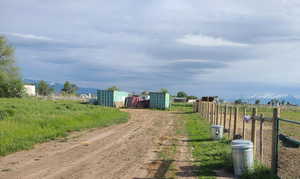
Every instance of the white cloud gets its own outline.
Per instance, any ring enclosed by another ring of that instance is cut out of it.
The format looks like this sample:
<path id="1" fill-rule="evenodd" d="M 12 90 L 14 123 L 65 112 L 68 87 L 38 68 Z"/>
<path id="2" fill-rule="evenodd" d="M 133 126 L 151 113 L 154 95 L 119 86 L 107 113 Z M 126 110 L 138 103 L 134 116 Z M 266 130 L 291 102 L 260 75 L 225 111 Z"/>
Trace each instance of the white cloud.
<path id="1" fill-rule="evenodd" d="M 12 33 L 3 32 L 0 32 L 0 33 L 12 36 L 21 38 L 26 39 L 38 40 L 45 41 L 52 41 L 54 40 L 50 38 L 45 36 L 40 36 L 29 34 Z"/>
<path id="2" fill-rule="evenodd" d="M 171 63 L 200 63 L 211 62 L 211 60 L 201 59 L 179 59 L 171 61 Z"/>
<path id="3" fill-rule="evenodd" d="M 300 84 L 299 79 L 300 72 L 299 71 L 300 62 L 298 58 L 298 53 L 300 48 L 300 42 L 292 42 L 288 42 L 270 43 L 259 45 L 258 43 L 256 53 L 260 56 L 253 59 L 240 59 L 239 61 L 231 62 L 227 62 L 226 68 L 214 69 L 209 69 L 209 73 L 196 75 L 194 77 L 199 80 L 213 82 L 224 82 L 241 83 L 245 82 L 269 84 L 291 86 L 297 86 Z"/>
<path id="4" fill-rule="evenodd" d="M 231 41 L 225 40 L 221 38 L 208 36 L 199 34 L 201 35 L 186 34 L 181 38 L 176 39 L 176 42 L 185 44 L 189 45 L 198 46 L 204 46 L 209 47 L 209 46 L 213 47 L 222 46 L 243 47 L 248 46 L 248 44 L 245 44 Z"/>

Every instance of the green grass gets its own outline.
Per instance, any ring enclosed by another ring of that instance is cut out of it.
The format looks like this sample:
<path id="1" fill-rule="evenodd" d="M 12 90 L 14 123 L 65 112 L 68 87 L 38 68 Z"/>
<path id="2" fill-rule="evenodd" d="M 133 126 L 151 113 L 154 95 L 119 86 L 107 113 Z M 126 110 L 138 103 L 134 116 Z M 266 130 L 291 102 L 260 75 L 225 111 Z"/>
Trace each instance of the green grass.
<path id="1" fill-rule="evenodd" d="M 176 103 L 172 105 L 172 110 L 177 111 L 181 111 L 185 122 L 186 129 L 189 139 L 189 143 L 192 148 L 192 154 L 195 161 L 194 166 L 196 170 L 196 175 L 200 178 L 216 178 L 216 170 L 224 169 L 228 172 L 233 173 L 233 166 L 231 156 L 231 150 L 230 141 L 226 139 L 219 141 L 215 141 L 211 140 L 210 131 L 210 125 L 207 120 L 201 118 L 198 113 L 192 113 L 192 104 L 184 104 Z M 276 176 L 272 175 L 270 169 L 256 162 L 254 169 L 252 172 L 245 173 L 241 178 L 246 179 L 250 179 L 279 178 Z"/>
<path id="2" fill-rule="evenodd" d="M 232 168 L 232 163 L 230 159 L 230 146 L 228 145 L 229 141 L 227 140 L 215 141 L 211 140 L 210 131 L 210 124 L 203 119 L 199 118 L 199 114 L 185 114 L 186 121 L 186 128 L 189 136 L 190 144 L 192 147 L 192 152 L 194 159 L 198 161 L 195 165 L 197 165 L 199 178 L 212 178 L 216 175 L 215 170 L 218 170 L 226 168 L 228 169 Z"/>
<path id="3" fill-rule="evenodd" d="M 32 148 L 34 144 L 52 140 L 58 137 L 66 136 L 69 131 L 77 131 L 82 129 L 98 127 L 103 127 L 119 123 L 126 122 L 128 118 L 128 114 L 117 109 L 84 104 L 80 104 L 79 102 L 71 101 L 55 101 L 41 100 L 33 98 L 23 99 L 2 99 L 0 101 L 0 155 L 4 155 L 21 150 Z"/>
<path id="4" fill-rule="evenodd" d="M 192 108 L 193 104 L 191 103 L 172 103 L 171 106 L 170 110 L 173 111 L 179 111 L 183 112 L 181 111 L 186 112 L 192 112 Z"/>
<path id="5" fill-rule="evenodd" d="M 282 106 L 281 109 L 280 118 L 287 119 L 295 121 L 300 121 L 300 107 L 288 106 Z M 295 138 L 300 140 L 300 125 L 293 124 L 284 122 L 280 122 L 281 132 L 291 137 L 295 137 Z M 269 106 L 257 105 L 257 109 L 258 115 L 263 114 L 264 114 L 265 117 L 272 117 L 273 115 L 273 111 L 274 107 Z M 250 115 L 251 115 L 252 108 L 256 106 L 247 106 L 247 114 Z M 241 106 L 240 115 L 242 115 L 242 112 L 241 112 L 244 106 L 239 105 L 240 108 Z"/>
<path id="6" fill-rule="evenodd" d="M 271 173 L 271 169 L 266 167 L 258 162 L 256 160 L 255 164 L 254 169 L 253 171 L 250 171 L 244 174 L 239 178 L 244 179 L 267 179 L 265 178 L 272 179 L 279 179 L 279 177 L 274 175 Z"/>
<path id="7" fill-rule="evenodd" d="M 187 134 L 189 139 L 188 142 L 192 149 L 192 154 L 195 161 L 194 166 L 197 170 L 195 173 L 200 178 L 215 178 L 216 175 L 215 170 L 224 169 L 224 168 L 228 169 L 232 169 L 232 163 L 230 157 L 230 147 L 228 144 L 229 141 L 225 139 L 221 141 L 215 141 L 211 140 L 210 131 L 210 125 L 207 121 L 203 119 L 196 113 L 192 113 L 192 104 L 184 104 L 176 103 L 172 105 L 172 110 L 179 111 L 183 112 L 183 117 L 185 120 L 185 125 Z"/>

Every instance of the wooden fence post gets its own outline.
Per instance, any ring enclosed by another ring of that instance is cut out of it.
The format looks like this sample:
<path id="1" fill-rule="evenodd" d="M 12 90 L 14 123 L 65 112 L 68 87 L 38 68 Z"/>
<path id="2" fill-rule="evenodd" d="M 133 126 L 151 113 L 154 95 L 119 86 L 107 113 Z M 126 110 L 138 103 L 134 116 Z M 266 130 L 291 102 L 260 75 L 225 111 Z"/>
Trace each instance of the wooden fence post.
<path id="1" fill-rule="evenodd" d="M 210 124 L 213 124 L 214 114 L 214 103 L 211 103 L 211 111 Z"/>
<path id="2" fill-rule="evenodd" d="M 206 102 L 206 110 L 207 108 L 206 113 L 206 119 L 210 118 L 209 117 L 209 102 Z"/>
<path id="3" fill-rule="evenodd" d="M 255 158 L 256 148 L 256 122 L 255 117 L 257 114 L 257 108 L 253 108 L 252 115 L 252 121 L 251 136 L 251 140 L 253 143 L 253 152 Z"/>
<path id="4" fill-rule="evenodd" d="M 215 102 L 214 105 L 214 113 L 213 124 L 216 124 L 216 115 L 217 107 Z"/>
<path id="5" fill-rule="evenodd" d="M 202 116 L 203 108 L 202 107 L 203 105 L 201 101 L 199 101 L 199 106 L 198 106 L 200 113 L 201 118 Z"/>
<path id="6" fill-rule="evenodd" d="M 260 116 L 260 161 L 263 162 L 263 130 L 264 116 L 262 113 Z"/>
<path id="7" fill-rule="evenodd" d="M 243 126 L 242 132 L 242 136 L 244 140 L 246 136 L 245 135 L 245 122 L 244 118 L 246 115 L 246 105 L 244 108 L 242 122 L 243 120 L 243 125 L 242 128 Z"/>
<path id="8" fill-rule="evenodd" d="M 198 109 L 198 110 L 201 117 L 202 109 L 202 104 L 200 100 L 199 102 Z"/>
<path id="9" fill-rule="evenodd" d="M 229 108 L 229 124 L 228 135 L 229 139 L 231 135 L 231 127 L 232 119 L 232 115 L 233 109 L 232 111 L 233 107 L 231 105 Z"/>
<path id="10" fill-rule="evenodd" d="M 204 111 L 203 118 L 207 117 L 206 116 L 206 102 L 203 102 L 204 106 Z"/>
<path id="11" fill-rule="evenodd" d="M 205 118 L 206 112 L 206 102 L 203 102 L 203 110 L 204 108 L 203 118 Z"/>
<path id="12" fill-rule="evenodd" d="M 205 102 L 202 102 L 202 106 L 203 110 L 202 113 L 202 117 L 205 118 L 205 112 L 206 108 L 205 110 L 206 105 L 205 107 Z"/>
<path id="13" fill-rule="evenodd" d="M 202 102 L 202 118 L 204 118 L 205 110 L 205 104 L 206 103 Z"/>
<path id="14" fill-rule="evenodd" d="M 280 117 L 280 109 L 278 108 L 274 108 L 273 113 L 273 119 L 272 136 L 272 157 L 271 166 L 273 174 L 277 175 L 278 161 L 278 140 L 279 126 L 279 122 L 278 118 Z"/>
<path id="15" fill-rule="evenodd" d="M 209 101 L 208 104 L 208 113 L 207 120 L 209 121 L 211 114 L 211 106 Z"/>
<path id="16" fill-rule="evenodd" d="M 222 125 L 222 121 L 223 117 L 222 119 L 223 114 L 222 116 L 223 112 L 223 107 L 220 103 L 220 107 L 219 114 L 220 112 L 219 121 L 219 125 Z"/>
<path id="17" fill-rule="evenodd" d="M 227 118 L 226 120 L 227 116 L 227 105 L 225 105 L 224 108 L 224 119 L 223 123 L 224 121 L 223 126 L 225 130 L 226 127 L 226 122 Z"/>
<path id="18" fill-rule="evenodd" d="M 195 112 L 195 103 L 193 103 L 192 108 L 193 108 L 193 112 Z"/>
<path id="19" fill-rule="evenodd" d="M 216 104 L 216 125 L 218 125 L 219 115 L 219 106 L 220 105 Z"/>
<path id="20" fill-rule="evenodd" d="M 206 103 L 206 113 L 205 117 L 207 120 L 208 116 L 208 107 L 209 103 L 207 101 Z"/>
<path id="21" fill-rule="evenodd" d="M 233 108 L 235 109 L 234 112 L 234 119 L 233 134 L 233 139 L 236 135 L 237 131 L 237 127 L 238 113 L 239 110 L 238 107 Z"/>
<path id="22" fill-rule="evenodd" d="M 204 112 L 205 105 L 204 102 L 201 102 L 201 106 L 202 110 L 201 108 L 202 113 L 201 111 L 201 117 L 204 118 L 204 114 L 205 110 Z"/>

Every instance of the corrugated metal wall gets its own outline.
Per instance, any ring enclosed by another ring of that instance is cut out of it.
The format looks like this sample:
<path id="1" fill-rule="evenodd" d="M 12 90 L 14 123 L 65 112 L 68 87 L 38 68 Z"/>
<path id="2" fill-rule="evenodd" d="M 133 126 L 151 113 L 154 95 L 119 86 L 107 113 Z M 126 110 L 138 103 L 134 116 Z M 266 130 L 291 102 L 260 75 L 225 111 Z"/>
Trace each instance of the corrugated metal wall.
<path id="1" fill-rule="evenodd" d="M 171 94 L 167 93 L 165 95 L 165 108 L 168 109 L 170 108 L 170 102 L 171 98 L 170 100 L 170 95 Z"/>
<path id="2" fill-rule="evenodd" d="M 130 94 L 127 92 L 118 91 L 102 90 L 97 90 L 97 99 L 98 105 L 106 106 L 111 107 L 122 107 L 124 106 L 125 98 Z"/>
<path id="3" fill-rule="evenodd" d="M 168 93 L 154 92 L 150 92 L 150 108 L 163 109 L 168 109 L 170 106 L 170 95 Z"/>
<path id="4" fill-rule="evenodd" d="M 114 102 L 118 102 L 122 101 L 125 102 L 125 98 L 129 96 L 129 93 L 128 92 L 118 91 L 114 91 Z"/>
<path id="5" fill-rule="evenodd" d="M 110 107 L 114 107 L 114 91 L 102 90 L 97 90 L 97 99 L 98 105 L 106 106 Z"/>
<path id="6" fill-rule="evenodd" d="M 120 107 L 124 107 L 125 105 L 125 100 L 127 96 L 128 98 L 129 94 L 130 93 L 119 91 L 114 91 L 114 103 L 115 107 L 119 108 Z"/>

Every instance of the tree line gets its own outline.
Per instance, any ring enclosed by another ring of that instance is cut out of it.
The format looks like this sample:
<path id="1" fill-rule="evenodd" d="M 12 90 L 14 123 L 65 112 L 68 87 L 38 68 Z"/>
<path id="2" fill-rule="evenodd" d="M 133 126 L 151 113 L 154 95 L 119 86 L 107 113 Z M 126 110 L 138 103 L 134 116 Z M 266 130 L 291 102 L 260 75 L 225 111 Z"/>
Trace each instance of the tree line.
<path id="1" fill-rule="evenodd" d="M 10 45 L 9 45 L 4 37 L 0 36 L 0 97 L 20 97 L 24 95 L 24 89 L 23 84 L 19 70 L 17 66 L 16 65 L 14 53 L 14 48 Z"/>
<path id="2" fill-rule="evenodd" d="M 51 87 L 48 83 L 43 80 L 42 80 L 40 81 L 39 81 L 36 87 L 37 91 L 38 94 L 42 96 L 48 96 L 54 93 L 55 92 L 54 88 Z M 64 84 L 64 86 L 61 90 L 61 94 L 64 95 L 75 95 L 78 89 L 77 85 L 75 84 L 73 84 L 68 81 L 67 80 Z"/>
<path id="3" fill-rule="evenodd" d="M 266 103 L 269 105 L 275 106 L 277 105 L 281 105 L 279 106 L 284 105 L 293 105 L 289 102 L 284 100 L 274 99 L 272 99 Z M 248 103 L 242 100 L 242 99 L 238 99 L 233 102 L 236 104 L 248 104 Z M 254 104 L 258 105 L 262 103 L 261 102 L 259 99 L 256 99 L 254 103 Z"/>
<path id="4" fill-rule="evenodd" d="M 195 96 L 188 95 L 187 93 L 183 91 L 180 91 L 178 92 L 176 97 L 178 97 L 185 98 L 189 100 L 190 99 L 197 99 L 197 97 Z"/>

